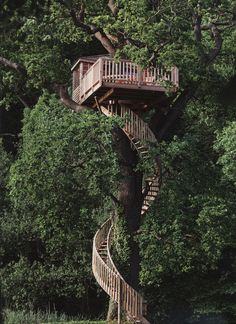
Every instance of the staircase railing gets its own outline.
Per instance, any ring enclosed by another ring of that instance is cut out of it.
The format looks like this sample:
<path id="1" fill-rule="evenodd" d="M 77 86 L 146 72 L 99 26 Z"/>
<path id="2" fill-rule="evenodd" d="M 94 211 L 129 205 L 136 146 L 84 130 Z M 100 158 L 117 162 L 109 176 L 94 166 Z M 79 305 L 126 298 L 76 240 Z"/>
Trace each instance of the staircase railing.
<path id="1" fill-rule="evenodd" d="M 112 116 L 117 115 L 124 118 L 126 117 L 126 121 L 123 130 L 125 133 L 132 137 L 140 140 L 144 142 L 156 142 L 156 139 L 154 134 L 149 127 L 147 123 L 144 122 L 141 118 L 125 105 L 117 105 L 111 104 L 106 108 L 102 106 L 101 109 L 104 114 L 108 116 Z"/>
<path id="2" fill-rule="evenodd" d="M 117 270 L 115 273 L 115 271 L 106 264 L 99 253 L 99 249 L 101 245 L 107 238 L 108 233 L 113 221 L 109 218 L 100 228 L 95 235 L 93 242 L 93 257 L 92 266 L 93 272 L 98 283 L 115 302 L 119 302 L 119 296 L 120 276 Z"/>
<path id="3" fill-rule="evenodd" d="M 145 301 L 141 295 L 129 285 L 125 281 L 115 266 L 111 257 L 110 251 L 111 243 L 111 234 L 113 226 L 112 222 L 112 218 L 109 218 L 100 228 L 95 235 L 93 243 L 93 260 L 92 264 L 93 268 L 93 272 L 98 283 L 106 292 L 116 303 L 120 303 L 121 308 L 126 311 L 128 315 L 137 318 L 144 317 L 146 308 L 145 305 Z M 110 242 L 107 246 L 107 256 L 108 258 L 106 262 L 104 261 L 99 253 L 99 249 L 101 245 L 106 239 Z"/>
<path id="4" fill-rule="evenodd" d="M 111 249 L 113 230 L 113 218 L 111 217 L 102 225 L 95 235 L 93 243 L 93 259 L 92 263 L 93 271 L 96 279 L 100 285 L 106 292 L 126 313 L 129 319 L 134 322 L 145 323 L 149 323 L 144 317 L 146 314 L 146 303 L 142 296 L 126 282 L 117 269 L 112 259 L 110 250 Z M 134 112 L 124 105 L 111 105 L 106 108 L 101 106 L 101 111 L 107 116 L 119 115 L 122 117 L 127 117 L 123 130 L 126 134 L 135 148 L 144 159 L 149 149 L 149 142 L 155 142 L 156 140 L 154 135 L 146 123 L 139 118 Z M 148 184 L 148 189 L 143 204 L 141 213 L 144 214 L 155 199 L 158 193 L 160 184 L 159 180 L 160 174 L 159 164 L 155 162 L 154 167 L 153 175 L 146 180 Z M 105 251 L 105 257 L 100 251 Z M 145 141 L 146 146 L 142 145 Z"/>

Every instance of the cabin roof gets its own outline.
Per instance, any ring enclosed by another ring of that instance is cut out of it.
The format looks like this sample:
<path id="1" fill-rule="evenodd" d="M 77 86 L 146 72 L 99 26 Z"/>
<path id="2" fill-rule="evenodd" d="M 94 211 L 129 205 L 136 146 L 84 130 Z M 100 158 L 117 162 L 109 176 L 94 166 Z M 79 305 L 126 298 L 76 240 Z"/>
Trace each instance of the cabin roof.
<path id="1" fill-rule="evenodd" d="M 82 60 L 84 62 L 95 63 L 99 58 L 104 57 L 109 57 L 112 55 L 108 54 L 100 54 L 98 55 L 94 55 L 81 57 L 77 60 L 73 66 L 72 65 L 71 71 L 73 71 Z"/>

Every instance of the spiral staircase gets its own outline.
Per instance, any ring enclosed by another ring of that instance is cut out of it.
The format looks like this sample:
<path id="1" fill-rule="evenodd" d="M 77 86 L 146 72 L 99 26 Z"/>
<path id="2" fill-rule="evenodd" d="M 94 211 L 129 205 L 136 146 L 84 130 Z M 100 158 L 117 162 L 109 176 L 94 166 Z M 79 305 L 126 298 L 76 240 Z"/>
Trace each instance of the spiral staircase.
<path id="1" fill-rule="evenodd" d="M 98 283 L 112 299 L 112 300 L 118 304 L 118 324 L 120 321 L 119 311 L 125 312 L 127 318 L 130 322 L 147 324 L 149 323 L 145 317 L 147 310 L 147 304 L 143 297 L 127 283 L 117 269 L 112 259 L 111 252 L 111 247 L 113 232 L 113 219 L 111 216 L 99 229 L 94 236 L 93 245 L 93 252 L 92 267 L 94 275 Z M 106 106 L 107 107 L 101 106 L 100 109 L 102 113 L 109 117 L 116 115 L 124 117 L 126 121 L 124 127 L 122 128 L 127 137 L 129 138 L 132 148 L 136 150 L 141 159 L 147 159 L 149 156 L 149 152 L 151 143 L 155 143 L 156 139 L 153 133 L 145 122 L 127 106 L 113 103 Z M 160 170 L 159 163 L 155 160 L 153 168 L 152 174 L 146 177 L 143 192 L 144 197 L 141 212 L 142 216 L 146 213 L 149 207 L 156 198 L 158 194 L 160 186 Z"/>

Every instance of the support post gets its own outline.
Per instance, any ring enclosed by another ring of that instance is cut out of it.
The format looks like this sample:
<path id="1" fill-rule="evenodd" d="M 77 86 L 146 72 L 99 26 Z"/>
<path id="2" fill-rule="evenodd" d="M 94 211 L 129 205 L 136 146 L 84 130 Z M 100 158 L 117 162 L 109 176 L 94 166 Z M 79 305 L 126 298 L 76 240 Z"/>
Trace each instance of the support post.
<path id="1" fill-rule="evenodd" d="M 143 81 L 142 78 L 143 72 L 141 67 L 139 66 L 137 67 L 138 77 L 138 87 L 141 87 L 141 82 Z"/>

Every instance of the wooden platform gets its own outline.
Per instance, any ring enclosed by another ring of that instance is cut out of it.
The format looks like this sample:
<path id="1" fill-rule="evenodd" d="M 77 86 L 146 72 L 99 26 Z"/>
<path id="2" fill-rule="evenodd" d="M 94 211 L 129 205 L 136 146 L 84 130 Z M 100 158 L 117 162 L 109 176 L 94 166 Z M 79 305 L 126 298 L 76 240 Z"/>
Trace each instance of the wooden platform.
<path id="1" fill-rule="evenodd" d="M 128 87 L 130 88 L 124 87 L 125 88 L 117 87 L 111 87 L 115 85 L 114 84 L 110 85 L 110 86 L 106 84 L 102 84 L 99 88 L 91 93 L 86 99 L 81 101 L 84 104 L 89 105 L 87 106 L 93 105 L 95 101 L 95 97 L 100 98 L 107 95 L 106 94 L 110 92 L 108 91 L 112 89 L 114 89 L 113 90 L 112 94 L 108 96 L 102 102 L 106 102 L 107 99 L 108 100 L 131 101 L 134 105 L 136 101 L 138 105 L 144 104 L 150 104 L 155 102 L 156 103 L 162 100 L 165 96 L 164 92 L 162 91 L 159 92 L 155 91 L 145 90 L 140 88 L 134 87 Z"/>
<path id="2" fill-rule="evenodd" d="M 94 97 L 97 96 L 99 98 L 103 96 L 110 89 L 115 89 L 109 99 L 116 100 L 130 100 L 140 102 L 148 103 L 154 100 L 159 100 L 164 96 L 165 90 L 165 84 L 167 82 L 173 92 L 178 88 L 179 77 L 177 68 L 173 67 L 169 69 L 159 68 L 150 68 L 142 70 L 139 66 L 126 60 L 122 60 L 117 63 L 112 58 L 104 57 L 100 57 L 85 73 L 78 76 L 79 70 L 74 70 L 73 73 L 73 100 L 81 104 L 85 104 L 89 105 L 94 103 Z"/>

